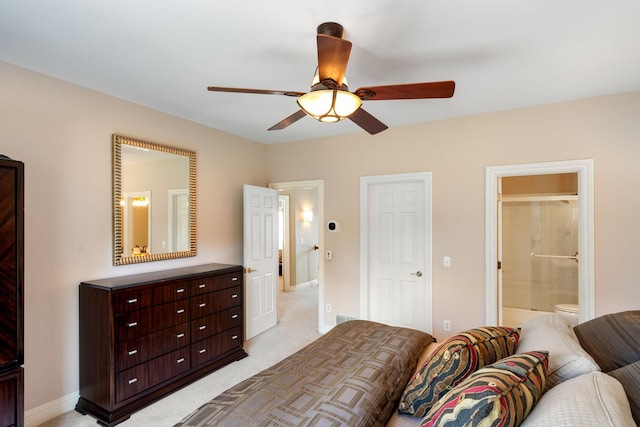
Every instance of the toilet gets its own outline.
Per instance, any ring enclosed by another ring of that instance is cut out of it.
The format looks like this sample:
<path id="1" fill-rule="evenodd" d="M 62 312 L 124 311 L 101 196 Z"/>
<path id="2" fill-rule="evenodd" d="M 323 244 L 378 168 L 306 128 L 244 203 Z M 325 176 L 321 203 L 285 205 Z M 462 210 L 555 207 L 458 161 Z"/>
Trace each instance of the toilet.
<path id="1" fill-rule="evenodd" d="M 562 317 L 568 320 L 573 327 L 579 323 L 579 306 L 576 304 L 558 304 L 554 306 L 554 314 L 558 316 Z"/>

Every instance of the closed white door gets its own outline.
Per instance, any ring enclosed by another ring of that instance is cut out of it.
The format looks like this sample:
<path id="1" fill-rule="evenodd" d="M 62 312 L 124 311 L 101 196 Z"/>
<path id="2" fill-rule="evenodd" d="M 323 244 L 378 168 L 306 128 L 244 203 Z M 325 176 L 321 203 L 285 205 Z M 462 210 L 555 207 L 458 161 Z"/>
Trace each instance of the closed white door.
<path id="1" fill-rule="evenodd" d="M 430 191 L 431 187 L 430 174 L 418 174 L 394 175 L 385 177 L 363 178 L 363 243 L 365 288 L 363 292 L 368 303 L 364 310 L 370 320 L 397 326 L 409 327 L 427 332 L 431 332 L 431 286 L 430 235 L 431 229 L 430 210 Z"/>
<path id="2" fill-rule="evenodd" d="M 244 252 L 246 327 L 245 335 L 247 340 L 276 325 L 277 321 L 278 263 L 278 192 L 274 189 L 245 185 L 244 190 Z"/>

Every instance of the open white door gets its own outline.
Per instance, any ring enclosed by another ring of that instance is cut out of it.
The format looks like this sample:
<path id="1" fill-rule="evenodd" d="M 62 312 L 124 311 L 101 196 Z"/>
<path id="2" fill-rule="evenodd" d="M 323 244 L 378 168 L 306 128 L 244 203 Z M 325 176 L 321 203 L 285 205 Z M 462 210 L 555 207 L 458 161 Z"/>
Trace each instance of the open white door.
<path id="1" fill-rule="evenodd" d="M 278 192 L 272 189 L 248 185 L 244 185 L 244 235 L 245 309 L 246 316 L 245 335 L 247 340 L 276 325 L 277 321 L 278 269 Z"/>

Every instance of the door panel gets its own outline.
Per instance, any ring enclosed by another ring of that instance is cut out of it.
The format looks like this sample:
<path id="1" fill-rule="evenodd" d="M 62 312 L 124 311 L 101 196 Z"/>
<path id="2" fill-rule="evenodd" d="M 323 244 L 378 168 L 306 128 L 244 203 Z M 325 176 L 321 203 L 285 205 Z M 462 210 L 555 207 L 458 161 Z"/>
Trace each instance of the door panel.
<path id="1" fill-rule="evenodd" d="M 366 240 L 363 250 L 368 268 L 364 275 L 369 283 L 365 283 L 369 318 L 383 323 L 429 331 L 431 327 L 431 315 L 429 295 L 430 265 L 429 246 L 430 224 L 427 199 L 427 182 L 422 177 L 411 174 L 377 178 L 363 187 L 366 200 L 363 204 Z"/>
<path id="2" fill-rule="evenodd" d="M 246 339 L 249 339 L 276 325 L 277 321 L 277 299 L 278 253 L 277 249 L 278 237 L 278 192 L 273 189 L 244 185 L 244 257 L 246 297 Z"/>

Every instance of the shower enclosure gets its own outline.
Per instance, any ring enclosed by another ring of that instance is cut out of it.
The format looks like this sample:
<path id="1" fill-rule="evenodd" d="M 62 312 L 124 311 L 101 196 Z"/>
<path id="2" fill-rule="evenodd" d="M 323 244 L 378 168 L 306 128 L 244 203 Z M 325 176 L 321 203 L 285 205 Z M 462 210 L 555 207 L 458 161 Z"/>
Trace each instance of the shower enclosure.
<path id="1" fill-rule="evenodd" d="M 508 326 L 517 326 L 534 317 L 554 311 L 554 306 L 558 304 L 578 304 L 578 203 L 577 196 L 569 195 L 533 195 L 529 196 L 505 196 L 502 201 L 502 324 Z"/>

